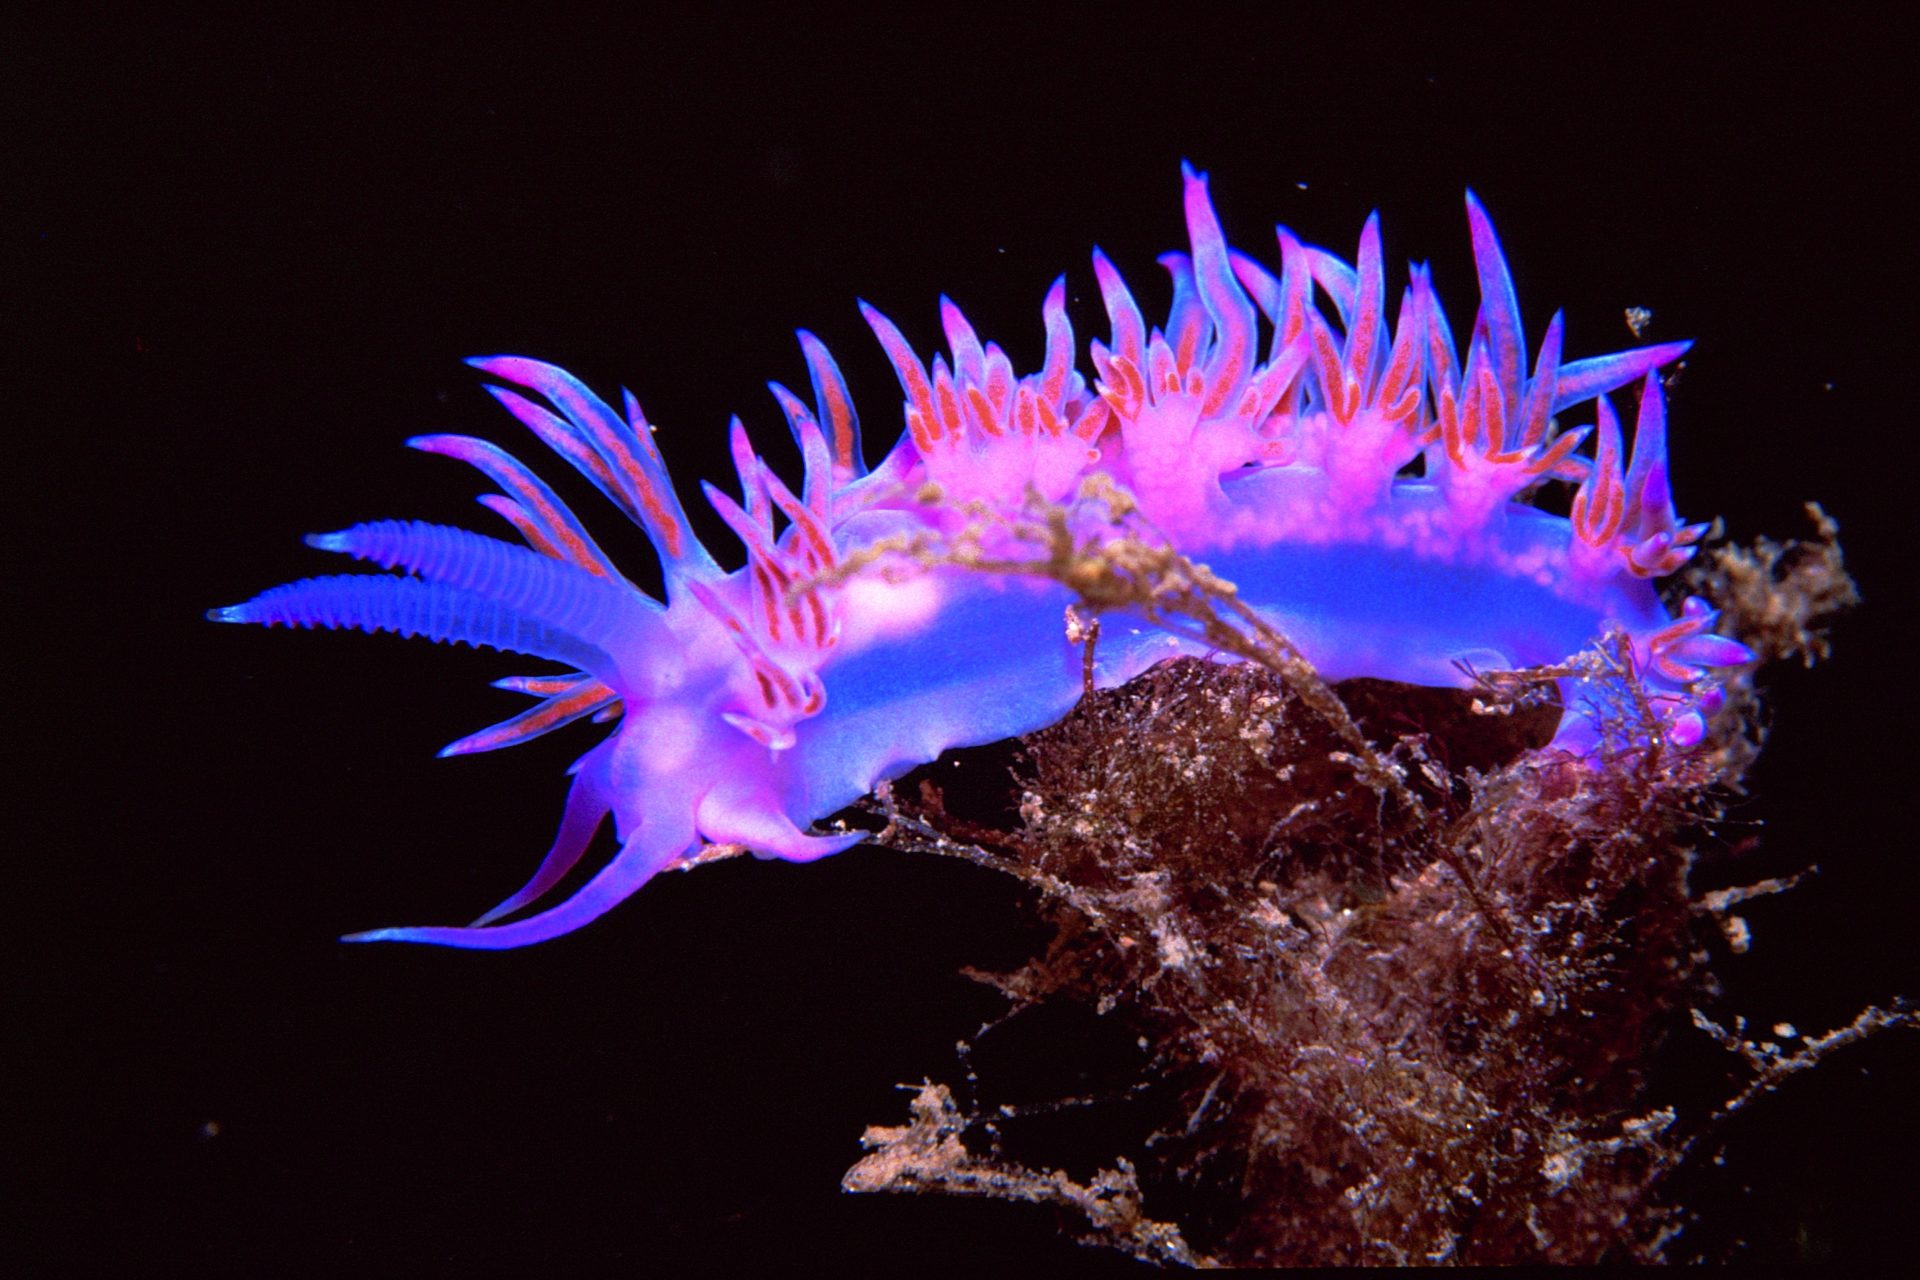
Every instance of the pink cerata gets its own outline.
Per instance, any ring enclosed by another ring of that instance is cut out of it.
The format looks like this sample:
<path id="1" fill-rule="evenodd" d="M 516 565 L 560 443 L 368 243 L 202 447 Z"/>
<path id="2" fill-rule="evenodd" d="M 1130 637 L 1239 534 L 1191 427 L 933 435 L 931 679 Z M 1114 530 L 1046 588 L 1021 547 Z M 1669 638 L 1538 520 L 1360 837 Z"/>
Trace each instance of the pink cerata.
<path id="1" fill-rule="evenodd" d="M 503 491 L 480 498 L 526 545 L 428 523 L 383 520 L 308 539 L 312 545 L 403 572 L 306 578 L 209 615 L 219 621 L 387 631 L 534 655 L 566 669 L 499 682 L 538 701 L 522 714 L 449 745 L 445 755 L 496 750 L 586 719 L 619 723 L 577 762 L 556 842 L 528 883 L 467 927 L 380 928 L 351 938 L 505 949 L 552 938 L 591 922 L 703 842 L 741 844 L 762 855 L 804 861 L 846 849 L 865 833 L 809 834 L 807 827 L 946 749 L 1028 733 L 1062 718 L 1084 692 L 1083 654 L 1062 623 L 1072 593 L 1051 580 L 934 564 L 912 574 L 832 573 L 864 548 L 904 533 L 952 534 L 979 514 L 1071 499 L 1087 476 L 1104 471 L 1173 546 L 1226 580 L 1329 679 L 1365 676 L 1424 685 L 1465 686 L 1474 671 L 1552 665 L 1618 629 L 1671 745 L 1693 746 L 1722 694 L 1712 671 L 1749 662 L 1747 649 L 1710 631 L 1715 615 L 1697 598 L 1671 616 L 1653 585 L 1688 561 L 1705 526 L 1677 521 L 1669 490 L 1660 368 L 1685 352 L 1684 342 L 1562 362 L 1562 317 L 1549 321 L 1530 369 L 1513 285 L 1489 218 L 1471 193 L 1465 202 L 1482 300 L 1461 358 L 1424 266 L 1416 265 L 1389 327 L 1377 215 L 1364 224 L 1354 264 L 1278 230 L 1279 275 L 1226 245 L 1203 175 L 1183 169 L 1189 252 L 1163 255 L 1173 294 L 1165 324 L 1149 329 L 1116 268 L 1096 249 L 1092 263 L 1111 329 L 1079 368 L 1060 278 L 1044 299 L 1045 363 L 1024 376 L 943 297 L 939 311 L 949 351 L 925 363 L 888 319 L 862 306 L 904 389 L 905 434 L 870 471 L 846 381 L 821 342 L 799 333 L 815 403 L 772 386 L 805 460 L 797 495 L 755 454 L 737 417 L 730 426 L 741 496 L 702 489 L 745 548 L 745 566 L 725 572 L 693 532 L 638 402 L 625 392 L 618 411 L 557 366 L 515 356 L 474 359 L 496 400 L 648 533 L 663 565 L 665 604 L 629 582 L 543 481 L 483 439 L 437 434 L 410 444 L 471 463 Z M 1206 646 L 1123 614 L 1107 618 L 1092 677 L 1103 688 Z M 521 917 L 575 866 L 610 812 L 620 851 L 572 897 Z M 1554 748 L 1592 756 L 1596 713 L 1568 698 Z M 1608 392 L 1640 384 L 1630 459 Z M 1568 518 L 1525 500 L 1550 480 L 1574 485 Z M 1561 431 L 1554 416 L 1590 400 L 1595 424 Z"/>

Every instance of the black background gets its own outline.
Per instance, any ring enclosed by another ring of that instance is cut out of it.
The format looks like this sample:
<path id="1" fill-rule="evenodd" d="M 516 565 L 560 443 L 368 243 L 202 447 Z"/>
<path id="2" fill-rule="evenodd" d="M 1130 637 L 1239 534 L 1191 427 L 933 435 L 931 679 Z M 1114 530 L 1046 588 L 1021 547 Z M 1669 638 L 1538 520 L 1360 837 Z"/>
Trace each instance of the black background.
<path id="1" fill-rule="evenodd" d="M 958 1075 L 951 1046 L 998 1006 L 959 966 L 1012 964 L 1035 936 L 1018 894 L 985 874 L 866 847 L 809 867 L 741 861 L 661 881 L 584 934 L 515 954 L 339 945 L 349 929 L 464 919 L 520 881 L 549 841 L 582 728 L 501 755 L 435 762 L 435 748 L 518 706 L 483 683 L 527 664 L 445 647 L 206 625 L 202 610 L 330 566 L 297 536 L 390 515 L 489 525 L 474 472 L 400 447 L 426 430 L 480 433 L 557 476 L 458 362 L 470 354 L 533 354 L 642 397 L 682 485 L 719 475 L 727 413 L 741 411 L 777 466 L 795 462 L 763 380 L 805 384 L 792 328 L 811 327 L 837 350 L 866 416 L 870 456 L 892 441 L 896 384 L 852 305 L 865 296 L 930 351 L 944 289 L 1025 368 L 1040 358 L 1039 299 L 1064 269 L 1079 332 L 1105 333 L 1085 253 L 1103 246 L 1157 314 L 1156 253 L 1182 245 L 1178 161 L 1207 168 L 1230 239 L 1270 261 L 1274 221 L 1347 255 L 1369 209 L 1382 210 L 1390 262 L 1427 257 L 1460 321 L 1474 299 L 1460 191 L 1472 184 L 1501 227 L 1532 337 L 1564 305 L 1570 356 L 1624 346 L 1623 307 L 1653 309 L 1652 339 L 1697 338 L 1672 404 L 1675 487 L 1684 516 L 1724 515 L 1734 536 L 1801 533 L 1803 499 L 1832 510 L 1869 604 L 1840 628 L 1831 667 L 1775 674 L 1777 735 L 1716 855 L 1723 881 L 1820 862 L 1810 887 L 1751 909 L 1757 950 L 1724 969 L 1733 1009 L 1819 1031 L 1915 984 L 1908 731 L 1912 506 L 1903 489 L 1913 362 L 1913 111 L 1892 10 L 1761 26 L 1735 6 L 1555 19 L 1508 8 L 954 6 L 907 22 L 884 10 L 665 10 L 621 18 L 81 20 L 14 31 L 5 88 L 2 313 L 9 313 L 7 573 L 18 638 L 10 800 L 6 1077 L 9 1246 L 65 1261 L 123 1255 L 150 1269 L 479 1270 L 811 1259 L 828 1265 L 1099 1261 L 1061 1241 L 1043 1215 L 1002 1205 L 841 1195 L 862 1125 L 905 1118 L 897 1082 Z M 1679 1247 L 1865 1263 L 1895 1246 L 1910 1210 L 1915 1045 L 1890 1041 L 1837 1060 L 1731 1132 L 1726 1165 L 1699 1182 L 1706 1222 Z M 577 485 L 564 487 L 617 558 L 644 563 L 640 540 Z"/>

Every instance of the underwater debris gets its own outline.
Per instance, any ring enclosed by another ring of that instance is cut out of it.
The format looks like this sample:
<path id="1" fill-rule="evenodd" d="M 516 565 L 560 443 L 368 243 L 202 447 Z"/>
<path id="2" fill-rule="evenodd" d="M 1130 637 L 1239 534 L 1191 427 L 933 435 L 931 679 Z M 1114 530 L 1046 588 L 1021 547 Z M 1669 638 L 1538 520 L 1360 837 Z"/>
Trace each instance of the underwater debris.
<path id="1" fill-rule="evenodd" d="M 1694 844 L 1711 833 L 1758 747 L 1750 671 L 1691 749 L 1621 724 L 1603 768 L 1549 747 L 1561 710 L 1552 688 L 1570 669 L 1488 674 L 1473 690 L 1429 689 L 1364 678 L 1328 684 L 1236 610 L 1230 586 L 1134 537 L 1072 543 L 1042 516 L 1024 526 L 1034 559 L 973 566 L 1097 585 L 1092 604 L 1164 612 L 1247 662 L 1172 661 L 1122 688 L 1091 693 L 1065 721 L 1025 738 L 1005 821 L 981 820 L 981 804 L 949 805 L 954 771 L 879 796 L 891 846 L 964 858 L 1023 880 L 1054 931 L 1043 952 L 1012 972 L 974 975 L 1005 993 L 1008 1012 L 970 1039 L 961 1102 L 945 1084 L 922 1084 L 906 1128 L 872 1128 L 846 1189 L 978 1195 L 1058 1205 L 1074 1234 L 1144 1257 L 1199 1266 L 1662 1261 L 1689 1220 L 1667 1185 L 1720 1121 L 1836 1049 L 1879 1030 L 1920 1025 L 1910 1009 L 1876 1010 L 1792 1053 L 1750 1043 L 1711 1020 L 1714 957 L 1739 950 L 1723 925 L 1743 891 L 1696 892 L 1689 884 Z M 1142 1049 L 1129 1081 L 1108 1091 L 1116 1149 L 1059 1159 L 1022 1130 L 1020 1066 L 976 1071 L 980 1046 L 1062 1006 L 1110 1024 Z M 1723 609 L 1727 632 L 1770 660 L 1826 655 L 1825 623 L 1855 599 L 1828 519 L 1814 506 L 1815 541 L 1709 549 L 1689 587 Z M 1697 1116 L 1649 1095 L 1653 1054 L 1691 1021 L 1728 1049 L 1740 1074 L 1723 1108 Z M 1631 663 L 1612 659 L 1604 643 L 1573 666 L 1614 715 L 1651 717 Z M 911 552 L 968 564 L 968 546 Z M 1088 1206 L 1124 1202 L 1110 1222 Z"/>

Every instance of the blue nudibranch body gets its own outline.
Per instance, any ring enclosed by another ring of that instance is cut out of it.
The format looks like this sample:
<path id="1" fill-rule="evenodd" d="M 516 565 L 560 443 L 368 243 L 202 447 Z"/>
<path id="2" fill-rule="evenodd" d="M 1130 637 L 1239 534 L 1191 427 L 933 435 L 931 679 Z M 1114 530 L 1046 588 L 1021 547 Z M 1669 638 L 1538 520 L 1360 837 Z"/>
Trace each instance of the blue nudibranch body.
<path id="1" fill-rule="evenodd" d="M 737 417 L 730 432 L 741 497 L 704 485 L 707 499 L 745 546 L 745 567 L 724 572 L 693 533 L 637 401 L 627 393 L 618 412 L 559 367 L 517 357 L 474 359 L 497 400 L 649 534 L 664 567 L 665 604 L 628 582 L 546 484 L 502 449 L 476 438 L 431 435 L 412 446 L 470 462 L 503 491 L 480 500 L 515 528 L 525 545 L 420 522 L 378 521 L 308 541 L 401 573 L 307 578 L 211 614 L 216 620 L 386 631 L 504 649 L 561 663 L 566 671 L 500 681 L 539 700 L 530 710 L 448 746 L 446 755 L 499 749 L 587 717 L 619 724 L 576 764 L 557 841 L 527 884 L 469 926 L 382 929 L 354 937 L 502 949 L 555 937 L 595 919 L 705 840 L 803 862 L 847 848 L 862 834 L 810 835 L 804 828 L 944 750 L 1033 731 L 1064 716 L 1083 692 L 1082 656 L 1062 622 L 1071 594 L 1053 582 L 936 565 L 907 576 L 832 571 L 884 537 L 959 531 L 973 508 L 1017 513 L 1032 494 L 1059 503 L 1100 471 L 1131 493 L 1150 525 L 1227 581 L 1330 679 L 1359 676 L 1459 687 L 1467 671 L 1555 664 L 1618 627 L 1671 742 L 1692 746 L 1721 695 L 1711 671 L 1750 660 L 1697 598 L 1671 617 L 1652 582 L 1685 564 L 1705 526 L 1678 522 L 1669 493 L 1660 369 L 1687 349 L 1676 343 L 1563 363 L 1561 316 L 1551 319 L 1530 368 L 1514 290 L 1490 221 L 1470 193 L 1466 204 L 1482 300 L 1462 358 L 1423 266 L 1416 265 L 1389 327 L 1377 216 L 1365 223 L 1354 264 L 1279 231 L 1279 276 L 1225 244 L 1202 174 L 1183 175 L 1191 253 L 1162 256 L 1174 293 L 1165 324 L 1149 330 L 1116 269 L 1096 250 L 1092 264 L 1110 321 L 1109 341 L 1088 343 L 1092 383 L 1077 368 L 1062 279 L 1045 296 L 1045 363 L 1025 377 L 943 297 L 939 308 L 949 352 L 924 363 L 888 319 L 862 306 L 905 391 L 906 435 L 869 471 L 845 380 L 820 341 L 800 333 L 814 403 L 772 386 L 805 459 L 797 495 L 756 456 Z M 1111 687 L 1200 644 L 1122 616 L 1108 618 L 1095 652 L 1095 683 Z M 571 898 L 520 918 L 575 865 L 610 812 L 621 850 Z M 1555 745 L 1585 754 L 1598 733 L 1588 713 L 1570 704 Z M 1575 485 L 1569 518 L 1528 506 L 1523 497 L 1548 480 Z M 1631 456 L 1607 393 L 1640 383 Z M 1561 432 L 1554 416 L 1590 400 L 1594 426 Z M 931 483 L 948 501 L 919 500 Z"/>

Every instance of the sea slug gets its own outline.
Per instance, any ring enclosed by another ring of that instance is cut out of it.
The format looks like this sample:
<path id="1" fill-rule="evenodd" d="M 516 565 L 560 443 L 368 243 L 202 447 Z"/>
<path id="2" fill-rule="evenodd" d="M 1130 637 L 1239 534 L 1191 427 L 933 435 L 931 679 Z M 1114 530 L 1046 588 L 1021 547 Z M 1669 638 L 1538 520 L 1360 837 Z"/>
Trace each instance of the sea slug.
<path id="1" fill-rule="evenodd" d="M 1670 615 L 1653 583 L 1687 562 L 1705 526 L 1679 522 L 1669 494 L 1661 368 L 1686 351 L 1682 342 L 1562 362 L 1562 317 L 1549 321 L 1530 368 L 1514 289 L 1490 220 L 1470 192 L 1466 203 L 1481 300 L 1462 358 L 1424 266 L 1415 265 L 1390 327 L 1377 214 L 1364 225 L 1353 264 L 1279 230 L 1279 275 L 1226 245 L 1203 175 L 1183 169 L 1189 252 L 1162 256 L 1173 290 L 1165 323 L 1150 329 L 1114 265 L 1096 249 L 1092 263 L 1111 333 L 1087 346 L 1092 380 L 1077 366 L 1063 276 L 1044 297 L 1045 362 L 1024 376 L 943 297 L 939 310 L 949 351 L 923 362 L 891 321 L 862 305 L 903 386 L 906 434 L 870 471 L 848 386 L 822 343 L 800 332 L 814 403 L 772 386 L 805 460 L 797 494 L 755 454 L 737 417 L 730 426 L 739 497 L 705 484 L 705 497 L 744 545 L 745 566 L 727 572 L 694 534 L 638 402 L 625 392 L 619 412 L 559 367 L 515 356 L 474 359 L 496 400 L 648 533 L 664 567 L 664 603 L 631 584 L 546 484 L 497 445 L 464 436 L 423 436 L 412 447 L 470 462 L 503 491 L 480 500 L 517 531 L 525 546 L 442 525 L 386 520 L 308 539 L 311 545 L 403 572 L 306 578 L 208 615 L 220 621 L 388 631 L 530 654 L 566 669 L 499 682 L 538 701 L 526 712 L 450 745 L 446 755 L 495 750 L 588 718 L 619 723 L 577 763 L 556 842 L 527 884 L 468 926 L 379 929 L 351 937 L 502 949 L 553 938 L 594 920 L 704 840 L 802 862 L 848 848 L 862 833 L 810 834 L 807 827 L 943 750 L 1031 732 L 1064 716 L 1085 689 L 1084 655 L 1063 623 L 1073 595 L 1058 582 L 936 565 L 910 575 L 834 572 L 883 538 L 958 532 L 980 514 L 1069 499 L 1097 472 L 1131 494 L 1149 527 L 1226 581 L 1324 674 L 1458 687 L 1478 671 L 1554 664 L 1618 629 L 1671 744 L 1695 744 L 1720 694 L 1712 671 L 1750 660 L 1697 599 Z M 1090 669 L 1096 686 L 1118 685 L 1168 657 L 1206 653 L 1205 645 L 1122 614 L 1107 618 Z M 521 918 L 576 865 L 610 812 L 621 849 L 572 897 Z M 1594 751 L 1595 718 L 1572 699 L 1554 745 L 1578 757 Z M 1630 457 L 1608 392 L 1640 384 Z M 1574 485 L 1568 518 L 1527 500 L 1548 481 Z M 1594 425 L 1563 430 L 1555 416 L 1591 400 Z"/>

